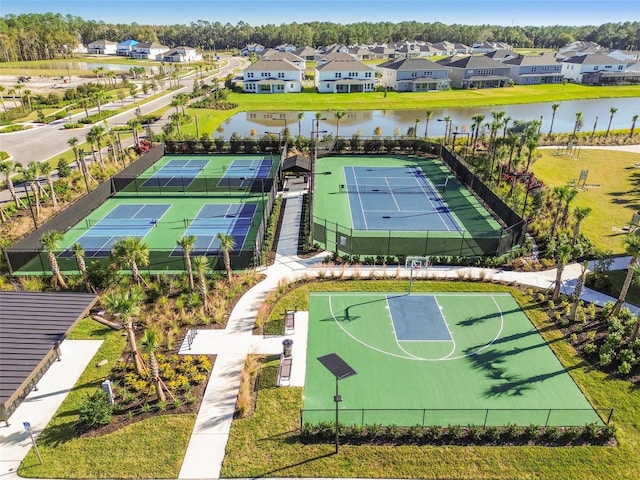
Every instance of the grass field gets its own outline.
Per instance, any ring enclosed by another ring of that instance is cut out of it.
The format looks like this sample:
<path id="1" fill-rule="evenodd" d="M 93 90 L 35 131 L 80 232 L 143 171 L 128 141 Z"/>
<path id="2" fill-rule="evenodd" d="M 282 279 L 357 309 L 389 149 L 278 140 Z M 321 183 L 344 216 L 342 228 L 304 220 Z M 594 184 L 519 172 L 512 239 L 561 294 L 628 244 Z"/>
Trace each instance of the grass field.
<path id="1" fill-rule="evenodd" d="M 610 377 L 594 369 L 580 358 L 532 297 L 509 287 L 484 283 L 444 282 L 416 282 L 413 291 L 465 291 L 510 292 L 591 404 L 615 406 L 614 423 L 617 428 L 618 447 L 463 447 L 450 446 L 434 447 L 415 446 L 342 445 L 337 456 L 333 444 L 302 444 L 298 442 L 299 416 L 304 394 L 301 388 L 274 388 L 277 371 L 277 358 L 266 365 L 264 382 L 260 384 L 256 412 L 251 418 L 234 421 L 223 466 L 222 477 L 245 477 L 426 478 L 487 479 L 608 479 L 615 480 L 636 478 L 640 467 L 640 426 L 637 413 L 640 409 L 640 393 L 627 382 Z M 337 281 L 315 282 L 302 285 L 283 297 L 274 307 L 273 322 L 285 309 L 307 309 L 310 291 L 406 291 L 407 282 L 375 281 Z M 344 387 L 356 377 L 344 380 Z"/>
<path id="2" fill-rule="evenodd" d="M 532 171 L 550 188 L 566 185 L 572 180 L 579 178 L 581 170 L 588 170 L 587 188 L 581 189 L 572 205 L 592 208 L 591 212 L 582 223 L 581 230 L 599 248 L 605 251 L 610 250 L 615 254 L 624 254 L 624 234 L 620 229 L 628 225 L 634 212 L 640 211 L 640 168 L 636 166 L 640 161 L 640 154 L 608 150 L 582 149 L 578 158 L 570 156 L 554 156 L 555 149 L 541 149 L 537 151 L 543 156 L 533 164 Z"/>
<path id="3" fill-rule="evenodd" d="M 329 353 L 338 353 L 358 374 L 340 382 L 343 401 L 340 406 L 342 423 L 346 425 L 449 425 L 505 425 L 511 423 L 522 425 L 583 425 L 601 420 L 510 294 L 469 292 L 412 294 L 400 293 L 327 292 L 310 294 L 309 328 L 302 423 L 332 422 L 334 417 L 334 405 L 331 393 L 334 387 L 334 377 L 315 359 Z M 602 414 L 605 420 L 609 412 L 603 408 Z"/>

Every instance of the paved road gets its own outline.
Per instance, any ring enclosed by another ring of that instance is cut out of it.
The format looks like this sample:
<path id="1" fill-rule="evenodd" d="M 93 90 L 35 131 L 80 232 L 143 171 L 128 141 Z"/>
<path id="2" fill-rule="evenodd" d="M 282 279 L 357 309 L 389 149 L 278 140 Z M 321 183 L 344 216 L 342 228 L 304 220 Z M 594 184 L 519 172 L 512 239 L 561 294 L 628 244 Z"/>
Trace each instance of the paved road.
<path id="1" fill-rule="evenodd" d="M 69 119 L 63 119 L 47 125 L 37 124 L 33 129 L 0 135 L 0 150 L 6 151 L 13 156 L 13 160 L 20 163 L 24 166 L 33 161 L 41 162 L 61 154 L 69 148 L 67 141 L 74 136 L 83 141 L 91 126 L 80 129 L 64 130 L 64 125 Z M 171 91 L 162 97 L 147 103 L 140 107 L 142 114 L 148 114 L 171 103 L 172 99 L 179 93 L 192 92 L 195 74 L 191 73 L 181 79 L 182 89 Z M 228 56 L 224 58 L 228 63 L 209 78 L 224 78 L 235 69 L 240 67 L 247 61 L 241 58 Z M 132 109 L 107 119 L 108 126 L 112 127 L 124 125 L 135 116 L 134 109 Z M 121 102 L 117 101 L 101 107 L 106 110 L 122 108 Z M 0 202 L 5 202 L 10 200 L 9 192 L 5 190 L 0 193 Z M 124 100 L 125 106 L 131 105 L 134 101 L 131 97 Z M 86 113 L 82 112 L 71 117 L 77 119 L 84 117 Z M 90 110 L 90 113 L 97 113 L 97 108 Z M 161 121 L 153 130 L 161 128 Z"/>

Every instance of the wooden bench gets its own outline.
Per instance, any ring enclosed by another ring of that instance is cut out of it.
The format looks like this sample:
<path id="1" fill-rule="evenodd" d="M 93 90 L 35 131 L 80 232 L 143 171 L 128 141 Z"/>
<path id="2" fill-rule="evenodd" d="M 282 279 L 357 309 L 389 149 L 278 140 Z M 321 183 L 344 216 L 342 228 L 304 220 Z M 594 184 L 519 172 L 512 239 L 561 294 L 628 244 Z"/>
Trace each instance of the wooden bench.
<path id="1" fill-rule="evenodd" d="M 289 385 L 290 381 L 292 365 L 292 357 L 284 357 L 282 354 L 281 356 L 278 374 L 278 379 L 277 386 Z"/>
<path id="2" fill-rule="evenodd" d="M 290 333 L 293 333 L 295 328 L 295 312 L 293 311 L 286 311 L 284 317 L 284 334 L 286 335 Z"/>

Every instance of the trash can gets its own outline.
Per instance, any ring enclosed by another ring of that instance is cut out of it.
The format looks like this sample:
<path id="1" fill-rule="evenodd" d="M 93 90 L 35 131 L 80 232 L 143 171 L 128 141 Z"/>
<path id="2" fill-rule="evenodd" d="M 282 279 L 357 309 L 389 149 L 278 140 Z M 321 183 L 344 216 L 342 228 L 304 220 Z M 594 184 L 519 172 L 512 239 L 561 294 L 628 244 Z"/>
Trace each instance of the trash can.
<path id="1" fill-rule="evenodd" d="M 283 349 L 283 355 L 286 357 L 290 357 L 292 354 L 292 350 L 293 340 L 290 339 L 286 339 L 282 341 Z"/>

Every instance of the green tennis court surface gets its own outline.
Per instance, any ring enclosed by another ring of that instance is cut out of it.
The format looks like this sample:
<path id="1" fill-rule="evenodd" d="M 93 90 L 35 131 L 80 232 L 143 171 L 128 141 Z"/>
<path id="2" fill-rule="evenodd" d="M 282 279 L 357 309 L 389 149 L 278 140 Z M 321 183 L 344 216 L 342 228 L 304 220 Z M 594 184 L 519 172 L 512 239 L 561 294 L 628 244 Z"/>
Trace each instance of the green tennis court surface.
<path id="1" fill-rule="evenodd" d="M 340 382 L 340 423 L 347 424 L 417 425 L 478 424 L 483 425 L 528 424 L 570 426 L 602 421 L 598 415 L 510 294 L 504 293 L 441 293 L 408 295 L 400 293 L 311 293 L 307 361 L 302 423 L 335 420 L 335 380 L 316 358 L 337 352 L 358 374 Z"/>
<path id="2" fill-rule="evenodd" d="M 319 158 L 315 167 L 313 212 L 314 218 L 314 240 L 327 250 L 354 255 L 445 255 L 456 256 L 495 255 L 503 232 L 499 223 L 455 177 L 439 159 L 414 156 L 344 156 Z"/>

